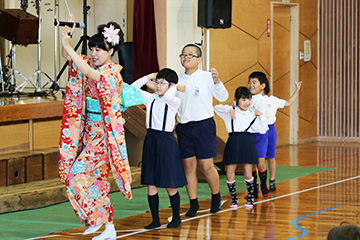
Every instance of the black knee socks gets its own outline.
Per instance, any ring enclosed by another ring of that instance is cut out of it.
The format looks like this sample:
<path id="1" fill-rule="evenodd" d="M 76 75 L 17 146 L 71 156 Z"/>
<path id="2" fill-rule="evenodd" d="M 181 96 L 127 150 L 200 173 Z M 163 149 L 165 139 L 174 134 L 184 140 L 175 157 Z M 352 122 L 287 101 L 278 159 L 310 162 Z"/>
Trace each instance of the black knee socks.
<path id="1" fill-rule="evenodd" d="M 173 217 L 172 215 L 172 220 L 167 226 L 168 228 L 177 227 L 181 224 L 180 211 L 180 196 L 178 191 L 177 193 L 172 196 L 169 196 L 170 201 L 172 209 Z"/>
<path id="2" fill-rule="evenodd" d="M 270 194 L 269 189 L 268 191 L 266 180 L 267 182 L 267 170 L 263 171 L 265 172 L 259 172 L 259 176 L 261 183 L 261 190 L 264 197 L 268 197 Z"/>
<path id="3" fill-rule="evenodd" d="M 161 226 L 159 216 L 159 200 L 158 193 L 155 193 L 157 194 L 150 196 L 149 194 L 148 197 L 148 201 L 152 217 L 152 223 L 144 227 L 146 229 L 152 229 Z"/>
<path id="4" fill-rule="evenodd" d="M 254 179 L 254 198 L 258 198 L 258 185 L 257 181 L 258 175 L 257 177 L 257 172 L 256 170 L 252 172 L 252 175 Z"/>
<path id="5" fill-rule="evenodd" d="M 255 183 L 254 178 L 251 180 L 244 180 L 246 181 L 247 191 L 248 189 L 247 201 L 246 205 L 253 205 L 254 197 L 254 189 Z"/>
<path id="6" fill-rule="evenodd" d="M 220 192 L 216 194 L 212 194 L 211 205 L 210 213 L 215 213 L 221 210 L 221 197 Z"/>
<path id="7" fill-rule="evenodd" d="M 236 182 L 235 180 L 232 182 L 228 182 L 227 180 L 227 183 L 229 190 L 232 200 L 232 204 L 235 205 L 237 204 L 238 200 L 236 193 Z"/>
<path id="8" fill-rule="evenodd" d="M 191 199 L 190 202 L 190 207 L 189 211 L 185 214 L 187 217 L 192 217 L 196 216 L 196 214 L 199 208 L 198 200 L 196 197 L 195 199 Z"/>

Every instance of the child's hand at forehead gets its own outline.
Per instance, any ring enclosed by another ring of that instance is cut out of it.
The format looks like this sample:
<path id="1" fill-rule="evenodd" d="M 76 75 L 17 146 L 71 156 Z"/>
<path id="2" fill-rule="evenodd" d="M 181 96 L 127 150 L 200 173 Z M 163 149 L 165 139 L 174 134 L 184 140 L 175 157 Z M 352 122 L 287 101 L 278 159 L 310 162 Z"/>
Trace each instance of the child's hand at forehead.
<path id="1" fill-rule="evenodd" d="M 211 68 L 210 71 L 212 73 L 212 77 L 215 84 L 220 83 L 220 81 L 218 77 L 219 73 L 218 72 L 215 68 Z"/>
<path id="2" fill-rule="evenodd" d="M 181 84 L 176 84 L 177 91 L 181 92 L 185 92 L 186 90 L 186 86 Z"/>

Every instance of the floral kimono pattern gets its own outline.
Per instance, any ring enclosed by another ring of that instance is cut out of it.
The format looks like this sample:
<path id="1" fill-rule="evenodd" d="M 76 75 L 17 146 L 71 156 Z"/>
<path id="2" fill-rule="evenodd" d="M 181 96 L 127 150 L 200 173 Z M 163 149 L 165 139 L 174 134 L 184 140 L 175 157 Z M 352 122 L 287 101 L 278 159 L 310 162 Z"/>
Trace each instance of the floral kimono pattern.
<path id="1" fill-rule="evenodd" d="M 99 83 L 88 79 L 78 70 L 75 64 L 71 61 L 69 71 L 69 77 L 66 89 L 59 149 L 59 173 L 61 181 L 66 185 L 67 194 L 76 214 L 84 225 L 97 225 L 112 221 L 113 209 L 109 197 L 110 185 L 108 178 L 110 169 L 122 194 L 128 199 L 132 199 L 131 188 L 129 178 L 131 173 L 128 161 L 124 133 L 123 120 L 120 109 L 119 98 L 123 81 L 120 74 L 121 66 L 116 63 L 107 64 L 97 69 L 101 74 Z M 90 99 L 98 105 L 98 113 L 89 113 L 89 102 L 85 99 Z M 90 64 L 89 57 L 83 56 L 83 60 Z"/>

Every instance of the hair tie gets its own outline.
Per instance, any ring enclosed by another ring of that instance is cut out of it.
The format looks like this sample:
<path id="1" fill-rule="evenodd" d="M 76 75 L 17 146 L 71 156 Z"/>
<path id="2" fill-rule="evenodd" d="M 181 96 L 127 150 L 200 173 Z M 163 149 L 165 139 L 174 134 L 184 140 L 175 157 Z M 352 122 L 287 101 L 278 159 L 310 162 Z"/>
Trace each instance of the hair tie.
<path id="1" fill-rule="evenodd" d="M 104 37 L 109 44 L 110 42 L 112 46 L 116 46 L 114 45 L 119 44 L 120 36 L 118 34 L 120 30 L 121 29 L 115 29 L 113 25 L 109 25 L 111 26 L 109 28 L 105 27 L 104 26 L 104 31 L 101 33 L 105 36 Z"/>

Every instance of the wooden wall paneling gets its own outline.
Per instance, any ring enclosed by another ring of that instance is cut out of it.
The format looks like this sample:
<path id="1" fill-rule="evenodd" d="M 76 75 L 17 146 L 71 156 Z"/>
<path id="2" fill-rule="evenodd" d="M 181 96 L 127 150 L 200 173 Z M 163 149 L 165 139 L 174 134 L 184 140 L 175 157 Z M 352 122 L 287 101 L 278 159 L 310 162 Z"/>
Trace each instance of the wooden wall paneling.
<path id="1" fill-rule="evenodd" d="M 35 181 L 43 180 L 43 156 L 40 152 L 39 154 L 35 154 L 28 156 L 26 156 L 26 183 L 32 182 Z"/>
<path id="2" fill-rule="evenodd" d="M 290 81 L 299 79 L 299 6 L 295 5 L 290 7 L 290 17 L 291 15 L 290 27 L 291 31 L 290 32 L 290 63 L 291 61 L 290 68 Z M 298 103 L 298 99 L 296 99 L 290 108 L 290 139 L 289 144 L 298 144 L 298 109 L 299 105 Z M 290 92 L 289 97 L 296 90 L 296 86 L 294 84 L 290 84 Z"/>
<path id="3" fill-rule="evenodd" d="M 59 143 L 60 135 L 61 124 L 61 120 L 60 120 L 54 119 L 56 120 L 38 121 L 34 121 L 33 126 L 33 149 L 36 150 L 49 148 L 53 147 L 57 147 Z"/>
<path id="4" fill-rule="evenodd" d="M 280 1 L 258 1 L 245 0 L 241 1 L 233 1 L 232 12 L 232 26 L 230 29 L 222 30 L 215 29 L 211 31 L 211 66 L 218 68 L 221 78 L 229 92 L 230 96 L 226 103 L 232 102 L 234 90 L 241 85 L 247 84 L 247 75 L 256 70 L 265 72 L 268 76 L 276 79 L 289 72 L 284 70 L 276 76 L 272 76 L 270 68 L 271 64 L 271 38 L 267 37 L 267 19 L 271 19 L 271 3 L 284 4 Z M 300 73 L 299 79 L 303 81 L 303 86 L 300 92 L 299 101 L 300 120 L 298 132 L 299 138 L 305 137 L 315 137 L 317 128 L 316 121 L 312 118 L 311 123 L 307 124 L 300 113 L 310 107 L 313 110 L 309 110 L 310 115 L 314 114 L 313 107 L 316 108 L 317 96 L 317 76 L 312 68 L 310 74 L 306 75 Z M 316 74 L 317 58 L 317 21 L 318 1 L 296 0 L 291 0 L 290 6 L 299 5 L 299 27 L 300 39 L 304 37 L 311 38 L 312 59 L 310 64 L 314 65 Z M 278 18 L 276 19 L 282 26 L 271 24 L 271 37 L 278 31 L 288 31 L 289 35 L 290 25 L 289 18 Z M 280 109 L 285 113 L 278 113 L 278 120 L 281 126 L 286 132 L 279 135 L 289 135 L 289 123 L 285 127 L 281 121 L 290 121 L 288 116 L 290 108 Z M 291 93 L 289 83 L 286 83 L 287 91 L 276 90 L 276 83 L 281 89 L 286 87 L 279 82 L 271 84 L 275 90 L 274 95 L 280 94 L 284 99 L 288 99 Z M 217 118 L 215 118 L 218 128 L 218 133 L 223 139 L 227 139 L 227 134 L 225 129 Z M 290 47 L 290 34 L 286 39 L 279 39 L 287 44 L 281 44 L 279 52 L 285 47 Z M 278 64 L 278 67 L 290 66 L 290 56 L 288 52 L 288 57 L 284 64 Z M 245 40 L 249 37 L 256 40 L 256 46 L 254 46 L 250 40 Z M 304 48 L 302 39 L 299 43 L 300 50 Z M 289 7 L 283 10 L 289 12 Z M 286 77 L 290 82 L 290 76 Z M 311 96 L 307 93 L 311 90 Z M 283 139 L 289 140 L 289 136 Z M 276 27 L 282 28 L 277 31 Z M 299 65 L 305 64 L 300 61 Z M 306 92 L 306 96 L 302 94 Z M 216 100 L 213 104 L 217 104 Z M 256 57 L 254 61 L 254 54 Z"/>
<path id="5" fill-rule="evenodd" d="M 317 100 L 313 98 L 317 95 L 317 81 L 309 81 L 309 79 L 316 79 L 318 72 L 312 63 L 308 62 L 301 66 L 299 70 L 299 80 L 303 82 L 302 87 L 299 93 L 299 139 L 305 138 L 309 138 L 317 135 L 317 117 L 318 113 Z"/>
<path id="6" fill-rule="evenodd" d="M 21 157 L 17 157 L 9 158 L 8 161 L 7 175 L 8 179 L 7 181 L 9 186 L 12 185 L 18 184 L 25 183 L 26 176 L 25 175 L 25 157 L 19 156 Z"/>
<path id="7" fill-rule="evenodd" d="M 27 122 L 23 122 L 21 123 L 5 124 L 1 124 L 0 127 L 1 138 L 0 139 L 0 153 L 5 153 L 13 151 L 29 150 L 29 126 Z"/>
<path id="8" fill-rule="evenodd" d="M 258 39 L 263 33 L 266 29 L 267 25 L 267 19 L 270 19 L 270 6 L 271 0 L 252 1 L 254 0 L 242 0 L 240 1 L 232 1 L 232 24 L 252 36 Z"/>
<path id="9" fill-rule="evenodd" d="M 215 67 L 219 72 L 219 76 L 222 81 L 225 82 L 235 77 L 242 72 L 254 65 L 258 62 L 258 56 L 257 49 L 258 44 L 257 39 L 238 28 L 234 27 L 226 30 L 215 29 L 210 31 L 210 46 L 210 53 L 211 61 L 210 63 L 211 67 Z"/>
<path id="10" fill-rule="evenodd" d="M 58 151 L 55 147 L 54 149 L 50 149 L 46 151 L 43 151 L 43 174 L 44 180 L 58 178 L 58 172 L 59 156 Z"/>
<path id="11" fill-rule="evenodd" d="M 8 186 L 7 185 L 7 160 L 0 160 L 0 187 Z"/>

